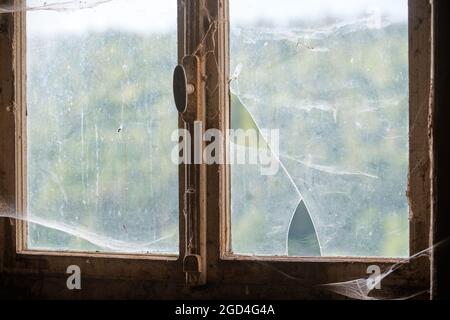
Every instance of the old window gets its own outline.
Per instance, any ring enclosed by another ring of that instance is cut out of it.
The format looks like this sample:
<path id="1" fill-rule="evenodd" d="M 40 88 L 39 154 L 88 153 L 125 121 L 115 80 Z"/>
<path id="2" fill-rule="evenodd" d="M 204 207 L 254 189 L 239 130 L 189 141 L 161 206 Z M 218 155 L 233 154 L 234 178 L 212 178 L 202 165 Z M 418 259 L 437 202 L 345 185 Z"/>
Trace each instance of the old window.
<path id="1" fill-rule="evenodd" d="M 415 255 L 429 248 L 429 156 L 427 103 L 429 96 L 429 5 L 417 0 L 391 2 L 382 0 L 346 1 L 161 0 L 55 1 L 6 1 L 1 13 L 13 39 L 2 40 L 11 47 L 10 78 L 14 80 L 16 92 L 5 105 L 12 106 L 0 121 L 7 143 L 2 145 L 0 163 L 6 176 L 1 186 L 6 201 L 23 222 L 2 224 L 5 236 L 1 263 L 8 272 L 30 277 L 38 270 L 50 282 L 40 290 L 52 297 L 68 265 L 78 265 L 90 280 L 90 290 L 82 291 L 86 298 L 124 297 L 124 292 L 138 298 L 304 298 L 329 297 L 331 288 L 353 298 L 368 298 L 373 289 L 360 290 L 358 279 L 365 278 L 374 265 L 385 272 L 382 297 L 418 294 L 429 287 L 429 258 Z M 211 156 L 224 161 L 195 161 L 214 146 Z M 177 64 L 174 87 L 176 103 L 172 99 L 172 71 Z M 401 291 L 395 285 L 395 280 L 405 284 Z M 191 160 L 180 164 L 173 160 L 177 158 Z M 106 285 L 105 278 L 118 280 Z M 173 152 L 180 145 L 184 153 Z"/>
<path id="2" fill-rule="evenodd" d="M 253 165 L 234 165 L 231 169 L 232 250 L 240 254 L 311 256 L 358 256 L 407 257 L 409 253 L 409 235 L 407 189 L 409 135 L 408 124 L 409 90 L 408 61 L 408 0 L 391 2 L 375 0 L 355 1 L 303 1 L 282 0 L 272 9 L 272 1 L 232 1 L 230 2 L 231 90 L 231 128 L 261 131 L 271 129 L 272 135 L 260 133 L 259 145 L 239 146 L 231 143 L 235 153 L 250 152 L 252 148 L 259 148 L 259 155 L 265 152 L 270 154 Z"/>
<path id="3" fill-rule="evenodd" d="M 173 67 L 177 60 L 177 10 L 175 1 L 134 1 L 112 1 L 91 9 L 70 11 L 28 11 L 26 25 L 27 155 L 26 160 L 27 198 L 27 215 L 30 222 L 26 238 L 26 248 L 34 250 L 86 251 L 178 254 L 178 168 L 169 161 L 173 145 L 170 139 L 171 133 L 178 128 L 177 113 L 173 106 L 171 79 Z M 28 1 L 28 7 L 45 6 L 45 1 Z"/>

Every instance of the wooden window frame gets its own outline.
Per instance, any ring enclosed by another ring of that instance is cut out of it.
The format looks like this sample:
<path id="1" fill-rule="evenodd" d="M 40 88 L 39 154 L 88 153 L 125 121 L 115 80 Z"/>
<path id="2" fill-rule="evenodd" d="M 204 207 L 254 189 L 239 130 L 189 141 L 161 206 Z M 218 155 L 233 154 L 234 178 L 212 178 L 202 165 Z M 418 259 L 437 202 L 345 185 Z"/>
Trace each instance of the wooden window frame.
<path id="1" fill-rule="evenodd" d="M 6 287 L 20 297 L 79 298 L 134 298 L 157 299 L 196 298 L 297 299 L 340 298 L 319 285 L 358 279 L 366 276 L 368 267 L 375 264 L 386 269 L 397 263 L 404 264 L 400 270 L 383 280 L 383 295 L 390 294 L 397 297 L 405 293 L 430 290 L 430 262 L 427 256 L 409 260 L 374 258 L 340 258 L 250 257 L 230 254 L 230 195 L 229 166 L 218 164 L 198 167 L 180 166 L 180 235 L 186 235 L 184 209 L 187 205 L 185 194 L 186 175 L 191 174 L 197 177 L 196 213 L 199 221 L 195 231 L 199 238 L 200 254 L 202 258 L 202 280 L 190 287 L 186 285 L 186 276 L 183 269 L 183 260 L 187 251 L 185 237 L 181 236 L 179 257 L 170 256 L 43 252 L 24 250 L 24 223 L 19 222 L 12 224 L 8 219 L 0 219 L 0 272 L 7 281 Z M 431 8 L 428 1 L 409 0 L 410 126 L 410 168 L 408 194 L 410 205 L 410 244 L 411 256 L 430 248 L 430 163 L 429 112 L 431 53 Z M 199 56 L 204 90 L 202 98 L 205 130 L 214 128 L 224 132 L 229 126 L 230 116 L 228 78 L 229 72 L 229 0 L 178 0 L 178 23 L 179 61 L 188 54 L 194 53 Z M 26 175 L 23 157 L 26 153 L 25 124 L 26 114 L 24 65 L 25 49 L 25 13 L 17 12 L 0 18 L 0 29 L 6 28 L 4 34 L 0 34 L 0 50 L 4 50 L 10 64 L 0 76 L 0 85 L 5 82 L 9 89 L 0 91 L 0 132 L 5 139 L 0 145 L 0 173 L 3 179 L 0 183 L 0 192 L 8 202 L 15 202 L 17 212 L 23 212 L 26 194 L 24 183 Z M 70 291 L 65 288 L 66 269 L 69 265 L 79 265 L 82 271 L 83 287 L 81 291 Z M 19 0 L 0 0 L 0 4 L 13 1 L 17 4 Z M 180 128 L 184 128 L 184 121 L 180 115 Z M 430 296 L 425 294 L 420 297 L 426 299 Z M 224 141 L 224 151 L 228 142 Z M 3 106 L 15 106 L 7 109 Z"/>

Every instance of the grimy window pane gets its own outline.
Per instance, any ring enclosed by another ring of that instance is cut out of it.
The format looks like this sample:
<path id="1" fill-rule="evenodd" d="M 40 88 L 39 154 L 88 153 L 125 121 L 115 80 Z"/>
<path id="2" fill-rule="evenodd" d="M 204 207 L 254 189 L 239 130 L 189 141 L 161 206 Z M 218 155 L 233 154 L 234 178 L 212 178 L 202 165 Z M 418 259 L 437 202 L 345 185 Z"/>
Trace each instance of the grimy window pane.
<path id="1" fill-rule="evenodd" d="M 52 1 L 62 3 L 58 10 L 29 10 L 27 14 L 27 51 L 28 159 L 28 248 L 38 250 L 177 254 L 178 250 L 178 167 L 171 160 L 171 133 L 178 128 L 178 116 L 172 101 L 172 71 L 177 62 L 177 1 L 119 0 L 84 9 L 77 8 L 77 0 L 68 8 L 63 8 L 68 1 Z M 27 1 L 28 7 L 39 7 L 45 1 Z"/>
<path id="2" fill-rule="evenodd" d="M 269 153 L 274 171 L 263 173 L 264 162 L 259 159 L 256 164 L 233 164 L 231 168 L 231 184 L 232 248 L 234 253 L 254 255 L 403 257 L 409 255 L 409 240 L 408 203 L 406 195 L 408 168 L 408 13 L 407 0 L 278 0 L 230 0 L 231 42 L 231 108 L 233 129 L 258 130 L 267 129 L 266 134 L 258 133 L 260 143 L 256 144 L 230 142 L 232 157 L 256 148 L 258 155 Z M 273 139 L 270 143 L 267 132 L 279 131 L 279 140 Z"/>

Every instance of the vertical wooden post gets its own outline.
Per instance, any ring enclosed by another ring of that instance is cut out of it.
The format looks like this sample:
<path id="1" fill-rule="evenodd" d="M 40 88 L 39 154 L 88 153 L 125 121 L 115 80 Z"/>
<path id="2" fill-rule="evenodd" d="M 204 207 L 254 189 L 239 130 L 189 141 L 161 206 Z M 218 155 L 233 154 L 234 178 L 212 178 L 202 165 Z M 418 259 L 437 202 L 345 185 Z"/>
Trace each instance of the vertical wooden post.
<path id="1" fill-rule="evenodd" d="M 180 227 L 183 247 L 180 251 L 183 262 L 183 268 L 186 275 L 186 280 L 188 287 L 205 285 L 207 271 L 206 240 L 206 165 L 203 161 L 203 151 L 204 147 L 203 134 L 205 127 L 205 92 L 204 59 L 202 45 L 207 29 L 202 18 L 201 12 L 204 5 L 203 0 L 179 0 L 179 16 L 183 16 L 184 21 L 181 26 L 184 30 L 182 47 L 179 53 L 179 61 L 185 68 L 188 83 L 193 86 L 194 90 L 193 94 L 189 95 L 187 111 L 180 116 L 180 128 L 189 131 L 191 139 L 191 148 L 185 148 L 185 152 L 190 152 L 191 163 L 185 164 L 180 168 L 180 192 L 181 212 L 180 219 L 182 226 Z"/>

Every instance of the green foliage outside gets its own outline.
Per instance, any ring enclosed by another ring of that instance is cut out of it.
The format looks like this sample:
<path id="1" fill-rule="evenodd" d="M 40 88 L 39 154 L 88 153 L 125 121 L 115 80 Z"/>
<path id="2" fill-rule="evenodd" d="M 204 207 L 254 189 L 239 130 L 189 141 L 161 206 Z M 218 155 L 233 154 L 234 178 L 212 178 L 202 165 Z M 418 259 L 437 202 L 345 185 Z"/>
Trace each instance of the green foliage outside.
<path id="1" fill-rule="evenodd" d="M 122 32 L 107 32 L 45 38 L 33 37 L 28 40 L 28 198 L 29 213 L 60 225 L 64 224 L 102 236 L 96 244 L 53 229 L 30 224 L 29 247 L 59 250 L 108 250 L 108 239 L 120 241 L 140 252 L 178 253 L 178 168 L 171 160 L 171 152 L 176 143 L 171 141 L 171 133 L 178 127 L 176 110 L 172 101 L 171 83 L 172 71 L 177 61 L 176 37 L 171 34 L 140 35 Z M 324 255 L 381 256 L 408 256 L 408 207 L 405 195 L 408 161 L 408 52 L 406 23 L 378 29 L 339 30 L 317 39 L 267 38 L 264 27 L 243 29 L 241 33 L 232 36 L 231 71 L 240 64 L 242 68 L 237 84 L 240 98 L 261 127 L 281 129 L 280 153 L 289 156 L 281 159 L 297 184 L 316 224 Z M 233 251 L 258 254 L 283 254 L 294 197 L 292 186 L 282 177 L 272 179 L 256 177 L 249 168 L 241 168 L 243 175 L 232 174 Z M 285 212 L 277 217 L 272 213 L 276 211 Z"/>

